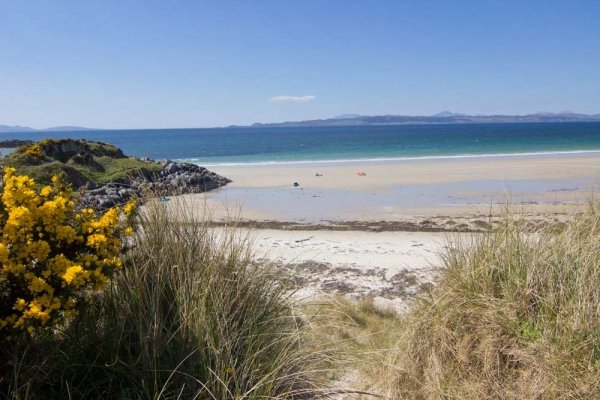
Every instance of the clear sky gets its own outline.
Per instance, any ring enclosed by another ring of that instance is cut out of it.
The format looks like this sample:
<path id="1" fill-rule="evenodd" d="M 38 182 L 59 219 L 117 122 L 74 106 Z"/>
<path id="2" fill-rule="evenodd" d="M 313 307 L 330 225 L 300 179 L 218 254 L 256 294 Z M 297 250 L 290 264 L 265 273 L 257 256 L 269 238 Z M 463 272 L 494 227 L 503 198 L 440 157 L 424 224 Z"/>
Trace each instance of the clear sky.
<path id="1" fill-rule="evenodd" d="M 117 1 L 0 0 L 0 124 L 36 126 L 75 125 L 102 128 L 206 127 L 331 117 L 342 113 L 426 115 L 445 110 L 472 114 L 483 113 L 522 114 L 539 111 L 571 111 L 600 114 L 600 1 L 408 1 L 262 0 L 234 1 Z"/>

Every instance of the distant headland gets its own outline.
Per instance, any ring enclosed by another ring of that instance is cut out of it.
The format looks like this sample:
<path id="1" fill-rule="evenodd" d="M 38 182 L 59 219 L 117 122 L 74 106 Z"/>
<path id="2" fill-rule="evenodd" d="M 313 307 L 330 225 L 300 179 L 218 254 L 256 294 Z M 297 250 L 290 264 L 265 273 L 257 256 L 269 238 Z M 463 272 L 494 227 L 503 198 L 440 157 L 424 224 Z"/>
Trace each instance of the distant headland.
<path id="1" fill-rule="evenodd" d="M 75 131 L 79 131 L 98 130 L 100 129 L 82 127 L 76 126 L 59 126 L 41 129 L 36 129 L 26 126 L 22 126 L 16 125 L 12 126 L 8 125 L 0 125 L 0 133 L 7 133 L 30 132 L 58 132 Z"/>
<path id="2" fill-rule="evenodd" d="M 416 125 L 439 124 L 481 124 L 504 123 L 549 123 L 572 122 L 600 122 L 600 114 L 585 114 L 566 111 L 557 113 L 547 112 L 542 112 L 520 115 L 504 115 L 500 114 L 486 115 L 481 114 L 471 115 L 447 111 L 443 111 L 432 115 L 377 115 L 343 114 L 331 118 L 297 121 L 292 121 L 269 123 L 256 123 L 249 125 L 231 125 L 226 128 L 289 127 L 354 126 L 385 125 Z M 41 129 L 36 129 L 26 126 L 0 125 L 0 133 L 52 132 L 98 131 L 103 129 L 74 126 L 59 126 Z M 151 128 L 139 128 L 143 129 L 153 129 Z M 121 130 L 117 128 L 113 130 Z"/>
<path id="3" fill-rule="evenodd" d="M 436 114 L 428 116 L 388 115 L 368 115 L 346 114 L 331 118 L 323 119 L 274 123 L 254 123 L 250 127 L 297 127 L 320 126 L 395 125 L 426 124 L 470 124 L 479 123 L 483 124 L 490 123 L 533 123 L 556 122 L 600 122 L 600 114 L 593 115 L 568 112 L 553 113 L 549 112 L 544 112 L 522 115 L 471 115 L 456 113 L 448 111 L 443 111 Z"/>

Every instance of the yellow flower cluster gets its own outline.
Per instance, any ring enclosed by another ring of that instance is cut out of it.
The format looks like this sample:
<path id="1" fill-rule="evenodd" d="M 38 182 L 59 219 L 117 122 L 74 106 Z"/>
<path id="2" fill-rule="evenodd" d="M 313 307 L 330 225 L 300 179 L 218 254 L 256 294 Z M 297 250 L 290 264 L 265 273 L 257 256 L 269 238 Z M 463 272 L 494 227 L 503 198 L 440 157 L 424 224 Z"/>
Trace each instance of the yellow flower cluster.
<path id="1" fill-rule="evenodd" d="M 35 158 L 40 158 L 42 155 L 42 150 L 39 144 L 35 143 L 37 144 L 34 144 L 25 148 L 24 152 L 29 155 Z"/>
<path id="2" fill-rule="evenodd" d="M 134 233 L 128 218 L 135 210 L 136 202 L 130 202 L 121 209 L 113 208 L 98 216 L 92 208 L 77 211 L 70 191 L 54 176 L 52 185 L 37 189 L 34 180 L 26 176 L 16 175 L 13 168 L 5 168 L 0 207 L 0 337 L 7 337 L 12 331 L 23 330 L 30 332 L 55 325 L 65 317 L 76 313 L 78 303 L 88 291 L 102 289 L 114 271 L 121 267 L 121 236 Z"/>

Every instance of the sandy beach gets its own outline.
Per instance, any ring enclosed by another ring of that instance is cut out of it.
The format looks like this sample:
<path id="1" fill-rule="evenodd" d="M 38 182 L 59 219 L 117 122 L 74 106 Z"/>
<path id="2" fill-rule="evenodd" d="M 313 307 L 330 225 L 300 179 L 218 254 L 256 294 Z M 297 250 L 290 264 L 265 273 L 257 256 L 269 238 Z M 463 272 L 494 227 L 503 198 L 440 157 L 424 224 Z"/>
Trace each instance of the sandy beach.
<path id="1" fill-rule="evenodd" d="M 391 307 L 399 312 L 405 311 L 411 299 L 417 294 L 429 289 L 434 282 L 441 265 L 440 254 L 450 241 L 471 241 L 474 234 L 453 235 L 425 232 L 412 232 L 306 231 L 293 231 L 262 229 L 251 230 L 252 246 L 257 260 L 268 260 L 274 262 L 291 277 L 296 290 L 295 297 L 300 302 L 314 301 L 329 295 L 340 295 L 355 299 L 367 296 L 373 297 L 376 303 L 385 308 Z"/>
<path id="2" fill-rule="evenodd" d="M 211 170 L 228 177 L 234 181 L 233 186 L 257 188 L 288 187 L 295 181 L 301 182 L 302 186 L 306 188 L 355 189 L 366 189 L 385 190 L 394 185 L 409 184 L 428 184 L 485 180 L 578 180 L 584 178 L 598 178 L 600 174 L 600 153 L 583 153 L 576 154 L 538 155 L 425 159 L 336 163 L 286 164 L 267 165 L 211 166 Z M 324 176 L 314 177 L 314 171 L 319 172 Z M 357 176 L 358 172 L 365 172 L 366 176 Z"/>
<path id="3" fill-rule="evenodd" d="M 561 215 L 588 201 L 598 189 L 600 178 L 600 153 L 581 154 L 395 161 L 391 162 L 371 162 L 228 166 L 214 166 L 209 168 L 232 180 L 226 187 L 205 194 L 183 196 L 196 210 L 207 206 L 213 211 L 215 219 L 222 220 L 237 216 L 244 220 L 286 222 L 309 225 L 346 223 L 350 221 L 376 221 L 385 223 L 413 221 L 420 227 L 435 230 L 441 226 L 468 224 L 474 221 L 486 222 L 487 216 L 500 214 L 507 203 L 518 206 L 523 213 Z M 440 221 L 432 226 L 427 221 L 433 217 Z M 405 230 L 425 230 L 417 228 Z"/>
<path id="4" fill-rule="evenodd" d="M 299 301 L 311 301 L 325 295 L 342 295 L 352 298 L 371 296 L 381 305 L 404 311 L 412 297 L 432 286 L 442 264 L 440 256 L 449 240 L 471 241 L 477 233 L 488 229 L 498 222 L 507 202 L 530 223 L 532 231 L 551 222 L 563 221 L 592 198 L 600 181 L 600 153 L 564 155 L 524 156 L 383 162 L 328 163 L 246 166 L 215 166 L 210 169 L 233 180 L 226 187 L 204 194 L 180 196 L 170 204 L 181 203 L 200 216 L 209 209 L 216 224 L 238 219 L 243 229 L 250 228 L 256 260 L 266 259 L 274 262 L 293 279 Z"/>

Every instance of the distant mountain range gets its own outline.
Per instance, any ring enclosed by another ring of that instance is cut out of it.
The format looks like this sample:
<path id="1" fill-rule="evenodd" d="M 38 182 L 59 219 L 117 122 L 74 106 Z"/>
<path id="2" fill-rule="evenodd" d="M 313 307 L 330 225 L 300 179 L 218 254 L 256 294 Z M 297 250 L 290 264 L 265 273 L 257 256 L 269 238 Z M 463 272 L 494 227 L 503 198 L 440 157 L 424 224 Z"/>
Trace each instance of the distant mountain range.
<path id="1" fill-rule="evenodd" d="M 277 123 L 254 123 L 250 127 L 296 127 L 319 126 L 353 126 L 386 125 L 435 124 L 514 123 L 569 122 L 600 122 L 600 114 L 583 114 L 566 111 L 555 113 L 543 111 L 524 115 L 470 115 L 448 111 L 443 111 L 427 116 L 391 115 L 376 115 L 342 114 L 332 118 L 300 121 L 293 121 Z M 37 132 L 58 132 L 99 130 L 99 129 L 74 126 L 60 126 L 42 129 L 35 129 L 31 127 L 0 125 L 0 133 Z M 229 127 L 241 127 L 232 125 Z"/>
<path id="2" fill-rule="evenodd" d="M 61 126 L 53 127 L 42 129 L 36 129 L 29 127 L 22 126 L 18 126 L 0 125 L 0 133 L 6 133 L 29 132 L 42 132 L 46 131 L 50 132 L 73 131 L 77 131 L 94 130 L 96 129 L 74 126 Z"/>
<path id="3" fill-rule="evenodd" d="M 387 115 L 372 116 L 353 114 L 344 114 L 333 118 L 301 121 L 294 121 L 278 123 L 254 123 L 251 127 L 295 127 L 318 126 L 344 126 L 377 125 L 430 124 L 460 124 L 483 123 L 519 123 L 552 122 L 600 122 L 600 114 L 591 115 L 575 113 L 567 111 L 558 113 L 542 112 L 524 115 L 469 115 L 447 111 L 442 112 L 429 116 Z"/>

